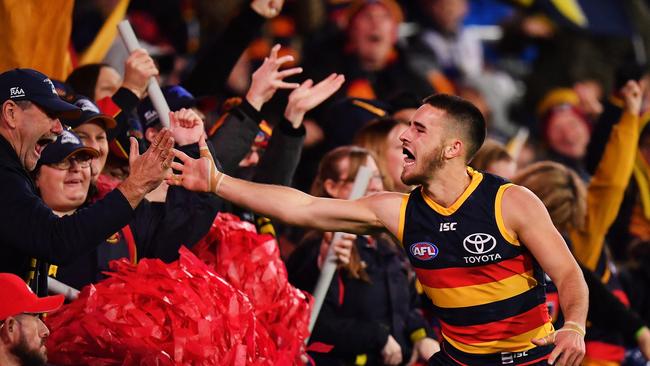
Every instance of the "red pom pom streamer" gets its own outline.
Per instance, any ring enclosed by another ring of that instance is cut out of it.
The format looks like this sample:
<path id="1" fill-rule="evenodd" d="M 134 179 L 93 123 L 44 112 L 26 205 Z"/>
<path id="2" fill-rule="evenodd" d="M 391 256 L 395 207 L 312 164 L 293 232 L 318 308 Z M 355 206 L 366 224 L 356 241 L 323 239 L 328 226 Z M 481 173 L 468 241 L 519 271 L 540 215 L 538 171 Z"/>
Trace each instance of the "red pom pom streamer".
<path id="1" fill-rule="evenodd" d="M 50 362 L 59 365 L 237 365 L 274 365 L 275 345 L 264 328 L 255 317 L 252 305 L 245 295 L 231 286 L 186 249 L 182 247 L 180 260 L 168 265 L 161 261 L 144 259 L 136 267 L 124 260 L 112 262 L 108 279 L 83 289 L 78 299 L 47 317 L 48 325 L 52 331 L 47 344 Z"/>
<path id="2" fill-rule="evenodd" d="M 144 259 L 134 266 L 123 260 L 112 262 L 108 279 L 84 288 L 78 299 L 46 318 L 52 332 L 48 340 L 49 361 L 57 365 L 231 365 L 236 366 L 301 364 L 305 354 L 303 340 L 307 337 L 311 297 L 292 287 L 287 280 L 286 268 L 280 258 L 277 244 L 272 236 L 257 234 L 253 226 L 231 215 L 218 215 L 210 232 L 194 249 L 199 258 L 185 248 L 180 249 L 180 259 L 170 264 L 157 260 Z"/>
<path id="3" fill-rule="evenodd" d="M 276 365 L 303 364 L 301 356 L 305 355 L 304 342 L 309 334 L 308 328 L 310 312 L 313 299 L 310 295 L 297 289 L 289 284 L 285 265 L 281 259 L 277 242 L 273 236 L 257 234 L 255 226 L 229 214 L 218 214 L 208 235 L 192 248 L 195 253 L 233 286 L 245 293 L 253 304 L 255 314 L 277 345 Z"/>

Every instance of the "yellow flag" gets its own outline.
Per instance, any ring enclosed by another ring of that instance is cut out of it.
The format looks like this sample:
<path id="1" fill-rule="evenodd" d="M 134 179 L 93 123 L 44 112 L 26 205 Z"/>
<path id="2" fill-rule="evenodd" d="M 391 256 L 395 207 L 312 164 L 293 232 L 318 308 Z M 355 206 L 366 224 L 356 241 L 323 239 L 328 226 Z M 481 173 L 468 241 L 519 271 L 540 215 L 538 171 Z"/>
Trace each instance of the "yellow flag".
<path id="1" fill-rule="evenodd" d="M 582 9 L 581 5 L 579 4 L 578 0 L 551 0 L 551 1 L 561 14 L 571 21 L 575 24 L 581 27 L 586 27 L 588 24 L 588 20 Z"/>
<path id="2" fill-rule="evenodd" d="M 68 50 L 72 25 L 73 0 L 1 0 L 0 5 L 0 36 L 2 40 L 0 44 L 0 72 L 17 67 L 26 67 L 36 69 L 54 79 L 65 79 L 72 69 L 72 64 Z"/>
<path id="3" fill-rule="evenodd" d="M 584 28 L 584 27 L 588 26 L 588 19 L 585 14 L 578 0 L 550 0 L 551 4 L 555 7 L 560 14 L 567 19 L 572 22 L 576 25 Z M 535 4 L 536 0 L 514 0 L 515 3 L 521 6 L 529 7 Z"/>
<path id="4" fill-rule="evenodd" d="M 102 62 L 113 42 L 117 34 L 117 24 L 125 18 L 126 13 L 130 0 L 120 0 L 106 20 L 99 32 L 92 43 L 83 53 L 79 59 L 79 66 L 91 63 L 97 63 Z"/>

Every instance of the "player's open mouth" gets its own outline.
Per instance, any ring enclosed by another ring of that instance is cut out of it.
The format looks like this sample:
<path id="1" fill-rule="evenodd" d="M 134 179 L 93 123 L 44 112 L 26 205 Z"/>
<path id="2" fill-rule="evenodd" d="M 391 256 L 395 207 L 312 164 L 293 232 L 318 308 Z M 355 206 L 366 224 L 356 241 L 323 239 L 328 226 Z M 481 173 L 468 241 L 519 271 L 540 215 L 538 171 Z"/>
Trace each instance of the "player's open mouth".
<path id="1" fill-rule="evenodd" d="M 404 166 L 412 165 L 415 164 L 415 157 L 413 153 L 409 150 L 407 148 L 403 147 L 404 162 Z"/>

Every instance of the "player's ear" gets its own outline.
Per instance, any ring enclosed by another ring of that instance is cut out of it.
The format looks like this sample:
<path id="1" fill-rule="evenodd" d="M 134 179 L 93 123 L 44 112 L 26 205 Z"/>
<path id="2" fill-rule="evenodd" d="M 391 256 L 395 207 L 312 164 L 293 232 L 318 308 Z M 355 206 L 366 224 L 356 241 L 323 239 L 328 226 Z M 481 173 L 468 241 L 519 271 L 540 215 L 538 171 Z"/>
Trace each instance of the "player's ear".
<path id="1" fill-rule="evenodd" d="M 464 145 L 462 141 L 459 139 L 452 139 L 449 144 L 445 146 L 443 150 L 443 154 L 444 158 L 449 159 L 451 159 L 462 155 L 464 149 Z"/>

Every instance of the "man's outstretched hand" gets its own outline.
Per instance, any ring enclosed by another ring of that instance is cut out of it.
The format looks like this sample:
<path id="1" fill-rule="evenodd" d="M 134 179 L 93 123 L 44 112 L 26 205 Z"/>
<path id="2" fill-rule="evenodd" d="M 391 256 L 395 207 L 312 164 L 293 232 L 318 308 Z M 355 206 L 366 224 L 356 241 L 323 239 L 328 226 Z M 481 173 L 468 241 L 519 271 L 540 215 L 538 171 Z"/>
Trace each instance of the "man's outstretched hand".
<path id="1" fill-rule="evenodd" d="M 118 188 L 123 194 L 129 202 L 132 208 L 137 207 L 144 195 L 155 189 L 169 173 L 169 169 L 174 156 L 173 153 L 174 140 L 169 129 L 163 129 L 156 137 L 145 153 L 141 155 L 139 153 L 137 140 L 132 137 L 129 159 L 130 174 Z"/>

